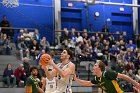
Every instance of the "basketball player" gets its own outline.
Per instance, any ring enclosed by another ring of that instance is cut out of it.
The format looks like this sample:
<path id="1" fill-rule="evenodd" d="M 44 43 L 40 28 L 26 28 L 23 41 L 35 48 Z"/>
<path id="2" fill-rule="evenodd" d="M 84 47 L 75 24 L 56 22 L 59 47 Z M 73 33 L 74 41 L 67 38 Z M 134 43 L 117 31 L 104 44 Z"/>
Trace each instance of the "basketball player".
<path id="1" fill-rule="evenodd" d="M 26 82 L 26 93 L 44 93 L 44 91 L 40 88 L 38 83 L 37 78 L 38 71 L 36 67 L 31 67 L 30 72 L 31 76 L 29 77 L 28 78 Z"/>
<path id="2" fill-rule="evenodd" d="M 53 93 L 56 89 L 56 78 L 54 76 L 52 79 L 48 79 L 47 76 L 43 81 L 42 89 L 45 90 L 45 93 Z"/>
<path id="3" fill-rule="evenodd" d="M 48 61 L 50 65 L 52 65 L 54 69 L 53 69 L 50 73 L 44 65 L 43 68 L 45 72 L 48 79 L 52 78 L 56 76 L 57 86 L 55 91 L 51 93 L 72 93 L 71 84 L 72 86 L 72 80 L 71 75 L 74 74 L 75 70 L 75 66 L 71 61 L 72 57 L 72 53 L 70 49 L 65 49 L 61 54 L 60 60 L 61 58 L 62 63 L 60 63 L 56 65 L 53 61 L 54 60 L 50 60 Z"/>
<path id="4" fill-rule="evenodd" d="M 46 77 L 43 81 L 42 89 L 45 90 L 45 93 L 53 93 L 56 89 L 56 77 L 54 77 L 50 79 L 49 79 Z M 47 66 L 49 70 L 47 71 L 52 71 L 52 67 L 50 67 L 49 65 Z"/>
<path id="5" fill-rule="evenodd" d="M 76 75 L 74 78 L 75 81 L 83 85 L 87 86 L 91 86 L 95 84 L 98 84 L 101 89 L 107 93 L 124 93 L 120 86 L 119 85 L 116 79 L 119 78 L 123 79 L 131 83 L 135 86 L 136 86 L 137 89 L 140 89 L 140 84 L 126 75 L 118 73 L 114 72 L 116 71 L 110 71 L 112 70 L 105 71 L 105 64 L 101 61 L 97 62 L 93 67 L 93 71 L 95 75 L 96 76 L 92 79 L 94 80 L 89 81 L 83 80 L 76 78 Z"/>

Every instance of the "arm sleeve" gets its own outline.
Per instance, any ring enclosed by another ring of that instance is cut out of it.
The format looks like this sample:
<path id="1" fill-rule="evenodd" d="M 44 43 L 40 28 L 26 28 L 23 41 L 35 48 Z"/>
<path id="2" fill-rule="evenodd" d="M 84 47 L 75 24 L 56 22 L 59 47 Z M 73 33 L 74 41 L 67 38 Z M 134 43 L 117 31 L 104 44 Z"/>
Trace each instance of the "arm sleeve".
<path id="1" fill-rule="evenodd" d="M 110 80 L 116 80 L 118 73 L 112 70 L 107 71 L 105 73 L 105 77 Z"/>

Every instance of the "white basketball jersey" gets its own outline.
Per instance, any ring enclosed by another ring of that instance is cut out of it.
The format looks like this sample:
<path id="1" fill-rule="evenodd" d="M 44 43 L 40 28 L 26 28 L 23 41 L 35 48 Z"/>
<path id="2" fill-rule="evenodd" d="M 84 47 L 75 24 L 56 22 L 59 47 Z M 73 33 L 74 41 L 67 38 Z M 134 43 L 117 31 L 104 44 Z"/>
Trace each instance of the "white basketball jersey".
<path id="1" fill-rule="evenodd" d="M 71 84 L 72 86 L 72 79 L 70 77 L 72 76 L 64 77 L 63 77 L 59 74 L 57 74 L 57 80 L 56 78 L 57 82 L 57 88 L 55 92 L 52 93 L 72 93 Z M 69 64 L 72 62 L 67 63 L 66 65 L 62 66 L 62 63 L 58 64 L 59 68 L 63 70 L 67 69 Z"/>
<path id="2" fill-rule="evenodd" d="M 53 93 L 56 89 L 56 78 L 55 76 L 52 80 L 48 80 L 46 77 L 46 84 L 45 93 Z"/>

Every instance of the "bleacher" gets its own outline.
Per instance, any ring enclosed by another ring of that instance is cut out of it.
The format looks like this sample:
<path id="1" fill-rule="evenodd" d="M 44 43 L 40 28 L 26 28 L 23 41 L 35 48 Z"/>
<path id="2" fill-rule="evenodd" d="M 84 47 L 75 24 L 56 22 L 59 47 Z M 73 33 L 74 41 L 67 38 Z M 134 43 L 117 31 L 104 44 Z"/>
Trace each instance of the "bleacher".
<path id="1" fill-rule="evenodd" d="M 16 57 L 12 55 L 7 56 L 9 55 L 0 55 L 0 75 L 4 74 L 3 73 L 4 68 L 5 68 L 7 63 L 11 63 L 13 65 L 13 69 L 15 69 L 18 65 L 19 63 L 20 65 L 21 61 L 16 59 Z M 74 80 L 73 83 L 72 87 L 73 93 L 98 93 L 97 91 L 98 87 L 97 86 L 91 87 L 87 87 L 77 84 Z M 0 76 L 0 93 L 25 93 L 25 88 L 7 88 L 3 87 L 2 79 L 1 77 L 3 76 Z M 83 73 L 79 73 L 79 77 L 83 79 L 86 79 L 87 81 L 87 72 L 85 67 L 83 66 L 78 65 L 78 71 Z M 128 93 L 134 93 L 132 92 L 125 92 Z"/>
<path id="2" fill-rule="evenodd" d="M 17 68 L 20 63 L 22 63 L 21 60 L 18 60 L 15 55 L 15 50 L 13 54 L 12 52 L 12 55 L 0 55 L 0 85 L 1 89 L 0 93 L 7 93 L 11 92 L 16 93 L 25 93 L 25 88 L 4 88 L 2 81 L 2 77 L 3 71 L 5 68 L 7 64 L 7 63 L 11 63 L 13 68 L 13 69 Z M 92 63 L 94 64 L 94 62 L 87 61 L 85 62 L 78 62 L 75 57 L 72 62 L 74 62 L 75 63 L 77 67 L 76 70 L 78 71 L 76 71 L 79 78 L 86 80 L 90 79 L 92 78 L 92 74 L 90 72 L 90 77 L 88 77 L 89 64 Z M 74 81 L 73 82 L 72 88 L 73 92 L 74 93 L 97 93 L 97 91 L 98 87 L 96 86 L 92 87 L 88 87 L 82 86 L 78 84 Z M 58 49 L 60 48 L 55 47 L 51 47 L 51 49 L 56 51 L 57 53 L 56 57 L 57 56 L 58 59 L 60 56 L 61 50 Z M 32 59 L 31 64 L 34 64 L 34 62 Z M 60 62 L 60 58 L 59 60 L 56 61 L 59 62 Z"/>

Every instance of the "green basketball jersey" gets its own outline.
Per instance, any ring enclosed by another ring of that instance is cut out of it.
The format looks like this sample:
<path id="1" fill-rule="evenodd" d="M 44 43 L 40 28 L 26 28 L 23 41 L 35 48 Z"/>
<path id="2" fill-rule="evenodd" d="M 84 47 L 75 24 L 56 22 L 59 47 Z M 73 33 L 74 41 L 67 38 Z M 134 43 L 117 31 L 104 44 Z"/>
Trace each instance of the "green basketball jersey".
<path id="1" fill-rule="evenodd" d="M 123 91 L 121 87 L 119 85 L 116 79 L 118 74 L 119 73 L 117 73 L 114 71 L 110 71 L 112 70 L 108 71 L 104 71 L 101 78 L 100 78 L 96 76 L 94 78 L 91 82 L 94 84 L 98 84 L 100 88 L 106 92 L 107 93 L 123 93 Z"/>
<path id="2" fill-rule="evenodd" d="M 27 86 L 30 85 L 32 86 L 32 93 L 38 93 L 38 90 L 37 89 L 39 85 L 38 84 L 37 80 L 36 80 L 31 76 L 27 79 L 26 84 Z"/>

